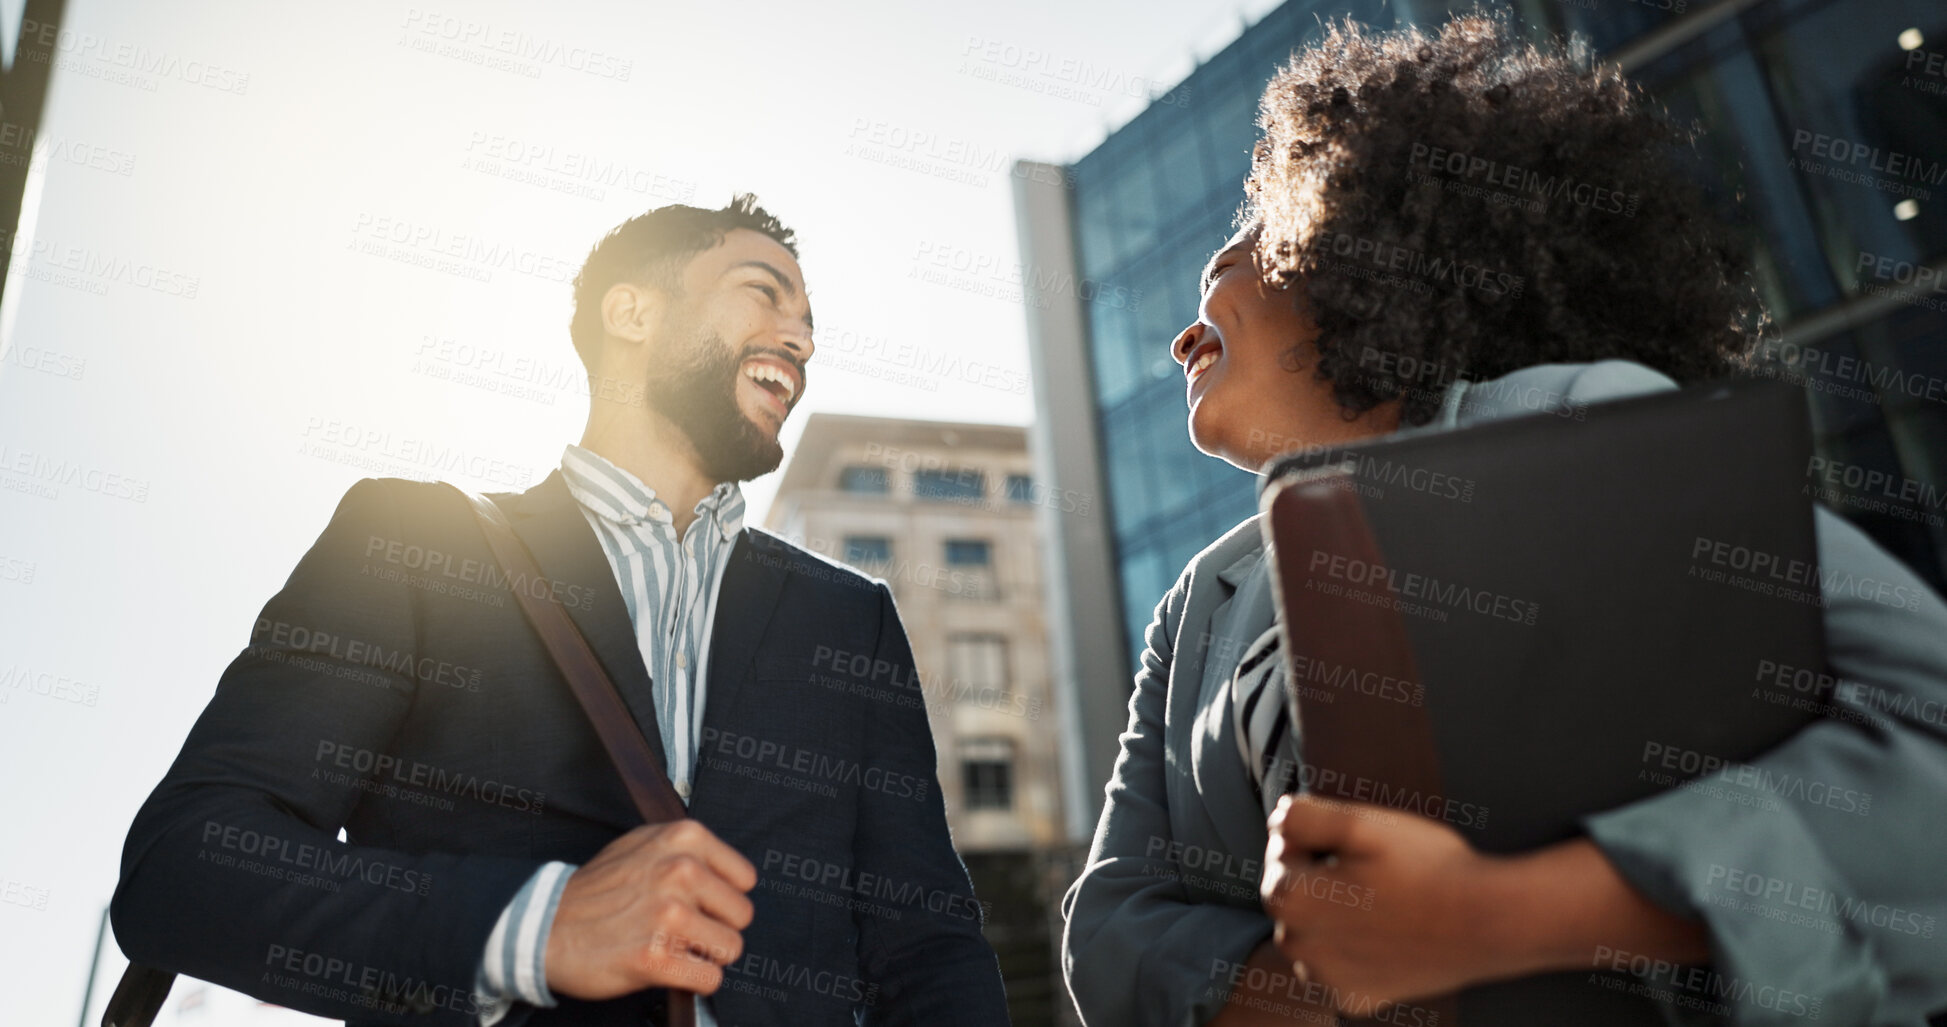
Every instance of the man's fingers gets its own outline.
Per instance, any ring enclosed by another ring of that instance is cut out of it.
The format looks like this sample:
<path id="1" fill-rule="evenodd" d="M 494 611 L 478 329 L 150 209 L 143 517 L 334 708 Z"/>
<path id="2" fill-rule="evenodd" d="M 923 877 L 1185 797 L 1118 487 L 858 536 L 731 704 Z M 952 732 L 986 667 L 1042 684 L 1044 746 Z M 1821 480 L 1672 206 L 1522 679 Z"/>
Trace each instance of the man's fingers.
<path id="1" fill-rule="evenodd" d="M 742 890 L 699 863 L 700 872 L 693 884 L 691 893 L 698 909 L 706 915 L 736 930 L 741 930 L 749 926 L 754 916 L 754 905 Z"/>
<path id="2" fill-rule="evenodd" d="M 757 880 L 756 868 L 740 853 L 717 837 L 698 821 L 688 820 L 672 826 L 669 833 L 672 846 L 678 851 L 695 856 L 703 861 L 715 874 L 740 891 L 748 891 L 755 887 Z"/>
<path id="3" fill-rule="evenodd" d="M 701 960 L 716 965 L 727 965 L 742 956 L 743 942 L 739 932 L 694 909 L 687 909 L 668 930 L 659 932 L 652 940 L 646 954 L 652 958 L 660 954 L 675 959 Z"/>

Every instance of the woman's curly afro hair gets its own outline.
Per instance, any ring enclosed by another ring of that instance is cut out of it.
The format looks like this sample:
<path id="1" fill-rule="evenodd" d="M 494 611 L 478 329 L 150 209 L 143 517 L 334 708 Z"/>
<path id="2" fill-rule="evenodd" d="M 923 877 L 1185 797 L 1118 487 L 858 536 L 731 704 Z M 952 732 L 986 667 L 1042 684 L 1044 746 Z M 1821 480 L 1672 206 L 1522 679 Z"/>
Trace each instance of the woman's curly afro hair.
<path id="1" fill-rule="evenodd" d="M 1614 68 L 1595 67 L 1580 44 L 1539 47 L 1518 36 L 1505 17 L 1475 14 L 1450 19 L 1434 36 L 1412 28 L 1378 33 L 1345 20 L 1279 70 L 1260 100 L 1260 129 L 1239 221 L 1256 232 L 1259 266 L 1319 324 L 1316 374 L 1330 382 L 1347 417 L 1398 398 L 1403 425 L 1430 421 L 1449 380 L 1485 380 L 1537 363 L 1630 359 L 1686 382 L 1728 374 L 1744 362 L 1765 321 L 1745 248 L 1707 209 L 1702 191 L 1678 163 L 1696 134 L 1676 127 Z M 1312 353 L 1307 345 L 1289 353 L 1286 366 L 1301 367 Z"/>

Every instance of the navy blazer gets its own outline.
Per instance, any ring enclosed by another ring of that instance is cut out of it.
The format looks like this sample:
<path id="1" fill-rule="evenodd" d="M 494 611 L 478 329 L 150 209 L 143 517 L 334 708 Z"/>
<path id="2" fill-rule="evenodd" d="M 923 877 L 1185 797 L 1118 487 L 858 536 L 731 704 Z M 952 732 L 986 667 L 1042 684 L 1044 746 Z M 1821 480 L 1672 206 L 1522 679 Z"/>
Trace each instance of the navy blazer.
<path id="1" fill-rule="evenodd" d="M 566 605 L 662 758 L 648 675 L 610 565 L 558 472 L 525 493 L 496 496 L 548 580 L 507 580 L 460 496 L 443 485 L 369 478 L 348 491 L 330 524 L 262 614 L 173 765 L 132 822 L 111 914 L 117 939 L 132 960 L 172 969 L 299 1010 L 363 1024 L 477 1024 L 472 988 L 490 929 L 516 890 L 546 860 L 584 862 L 640 820 L 587 719 L 509 591 L 519 587 Z M 910 649 L 886 585 L 749 527 L 736 540 L 718 597 L 691 813 L 758 867 L 754 919 L 713 1003 L 720 1025 L 1005 1024 L 1004 990 L 967 874 L 952 847 L 935 773 L 935 752 Z M 660 991 L 539 1010 L 517 1004 L 508 1024 L 640 1024 L 661 1013 Z"/>

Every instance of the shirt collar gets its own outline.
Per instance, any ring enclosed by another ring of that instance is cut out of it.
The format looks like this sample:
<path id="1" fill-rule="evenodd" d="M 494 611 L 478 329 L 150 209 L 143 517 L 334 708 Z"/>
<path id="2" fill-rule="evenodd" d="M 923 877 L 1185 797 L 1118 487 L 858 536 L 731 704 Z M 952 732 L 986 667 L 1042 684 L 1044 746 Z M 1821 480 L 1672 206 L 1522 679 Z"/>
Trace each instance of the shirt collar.
<path id="1" fill-rule="evenodd" d="M 673 528 L 673 517 L 667 505 L 638 477 L 594 452 L 572 443 L 565 447 L 561 465 L 564 481 L 578 503 L 596 516 L 622 526 L 654 524 Z M 745 506 L 739 486 L 733 482 L 721 482 L 693 508 L 699 523 L 712 524 L 726 542 L 741 531 Z"/>

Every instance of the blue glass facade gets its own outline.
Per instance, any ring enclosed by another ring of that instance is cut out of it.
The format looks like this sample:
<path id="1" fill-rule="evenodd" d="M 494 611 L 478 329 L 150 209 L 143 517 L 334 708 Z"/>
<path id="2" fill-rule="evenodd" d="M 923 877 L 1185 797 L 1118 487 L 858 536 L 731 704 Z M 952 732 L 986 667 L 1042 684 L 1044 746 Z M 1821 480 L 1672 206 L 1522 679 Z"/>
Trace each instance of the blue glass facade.
<path id="1" fill-rule="evenodd" d="M 1807 382 L 1822 458 L 1844 471 L 1827 499 L 1940 587 L 1943 507 L 1925 501 L 1947 493 L 1947 391 L 1915 390 L 1910 383 L 1947 379 L 1947 290 L 1904 301 L 1861 302 L 1947 255 L 1947 76 L 1931 56 L 1947 50 L 1947 6 L 1936 0 L 1561 0 L 1520 0 L 1512 8 L 1535 32 L 1582 34 L 1602 53 L 1630 60 L 1630 72 L 1682 120 L 1701 120 L 1714 193 L 1743 196 L 1741 216 L 1756 242 L 1765 297 L 1786 332 L 1769 350 L 1800 363 L 1787 373 Z M 1289 0 L 1070 168 L 1079 274 L 1132 303 L 1088 305 L 1088 350 L 1127 643 L 1134 654 L 1156 603 L 1192 555 L 1255 509 L 1254 477 L 1195 451 L 1188 439 L 1181 372 L 1168 355 L 1169 342 L 1195 318 L 1198 270 L 1229 232 L 1249 163 L 1257 98 L 1276 67 L 1341 14 L 1384 28 L 1409 19 L 1427 25 L 1446 17 L 1445 3 Z M 1867 184 L 1834 170 L 1857 146 L 1869 148 L 1861 172 L 1898 154 L 1898 173 Z M 1888 476 L 1905 494 L 1893 501 L 1855 488 L 1872 471 Z"/>

